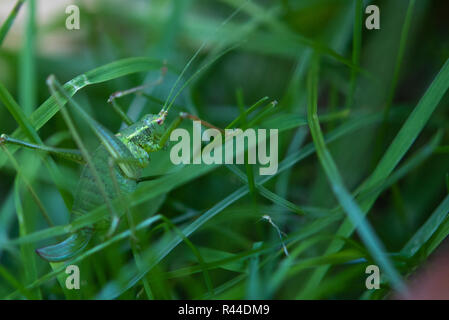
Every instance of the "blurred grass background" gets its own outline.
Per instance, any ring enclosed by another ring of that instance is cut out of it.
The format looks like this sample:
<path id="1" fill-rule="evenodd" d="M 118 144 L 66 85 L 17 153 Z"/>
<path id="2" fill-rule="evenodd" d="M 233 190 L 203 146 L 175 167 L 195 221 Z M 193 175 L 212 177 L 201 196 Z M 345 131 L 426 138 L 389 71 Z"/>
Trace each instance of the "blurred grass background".
<path id="1" fill-rule="evenodd" d="M 257 126 L 280 129 L 279 144 L 280 172 L 273 177 L 258 177 L 253 167 L 185 167 L 173 177 L 145 184 L 133 195 L 132 212 L 136 224 L 143 223 L 137 245 L 129 240 L 129 234 L 101 248 L 102 238 L 91 244 L 92 252 L 78 260 L 81 272 L 81 291 L 67 291 L 55 275 L 63 275 L 64 265 L 50 264 L 37 257 L 33 249 L 52 242 L 68 231 L 48 227 L 30 191 L 30 185 L 57 226 L 70 223 L 70 206 L 80 171 L 79 166 L 25 149 L 13 153 L 23 175 L 1 154 L 0 187 L 0 298 L 56 298 L 190 299 L 213 298 L 242 299 L 295 299 L 388 298 L 395 281 L 391 272 L 382 273 L 381 290 L 365 290 L 365 266 L 379 263 L 379 257 L 372 255 L 378 248 L 404 280 L 424 265 L 449 232 L 448 124 L 447 97 L 449 47 L 447 14 L 449 5 L 443 1 L 389 1 L 313 0 L 249 1 L 229 23 L 219 26 L 243 2 L 233 0 L 211 1 L 202 0 L 102 1 L 76 1 L 81 11 L 81 30 L 68 31 L 65 27 L 67 1 L 56 4 L 43 0 L 26 0 L 0 46 L 0 82 L 4 88 L 0 108 L 0 132 L 12 134 L 19 126 L 14 110 L 20 109 L 45 143 L 62 147 L 75 147 L 59 112 L 42 120 L 42 128 L 33 125 L 33 114 L 50 96 L 45 80 L 52 73 L 63 83 L 103 65 L 132 57 L 147 57 L 168 63 L 170 70 L 161 85 L 146 89 L 147 96 L 129 96 L 119 100 L 133 120 L 148 112 L 158 113 L 178 75 L 201 44 L 207 43 L 183 79 L 187 78 L 227 47 L 238 45 L 193 80 L 177 100 L 175 113 L 185 109 L 222 128 L 239 116 L 239 96 L 246 108 L 265 96 L 280 103 Z M 111 93 L 159 78 L 160 67 L 142 69 L 83 88 L 74 97 L 93 117 L 115 133 L 124 125 L 106 102 Z M 340 174 L 350 201 L 369 213 L 363 220 L 366 232 L 353 233 L 347 216 L 363 217 L 355 207 L 346 207 L 336 188 Z M 163 174 L 173 170 L 166 150 L 154 155 L 146 174 Z M 381 30 L 366 30 L 364 10 L 369 3 L 380 6 Z M 78 129 L 90 148 L 99 143 L 82 120 L 72 111 Z M 286 235 L 284 240 L 291 255 L 284 255 L 277 232 L 261 215 L 268 215 Z M 17 1 L 3 1 L 0 8 L 2 27 Z M 310 115 L 316 103 L 321 129 L 315 127 Z M 59 189 L 50 173 L 55 167 L 63 177 Z M 125 218 L 117 234 L 130 231 Z M 320 130 L 327 142 L 326 148 L 319 144 Z M 338 171 L 328 171 L 334 162 Z M 91 215 L 86 222 L 99 221 Z M 181 229 L 188 239 L 178 235 Z"/>

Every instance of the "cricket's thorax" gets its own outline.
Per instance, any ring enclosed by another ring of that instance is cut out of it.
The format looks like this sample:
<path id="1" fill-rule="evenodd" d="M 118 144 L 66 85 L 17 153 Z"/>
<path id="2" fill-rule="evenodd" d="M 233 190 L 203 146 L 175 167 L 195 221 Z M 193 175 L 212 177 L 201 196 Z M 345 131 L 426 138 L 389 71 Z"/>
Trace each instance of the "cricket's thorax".
<path id="1" fill-rule="evenodd" d="M 160 150 L 159 142 L 165 127 L 156 121 L 160 117 L 156 115 L 146 115 L 143 119 L 124 129 L 118 133 L 116 135 L 128 148 L 135 159 L 139 159 L 142 163 L 142 167 L 148 165 L 150 153 L 156 151 Z"/>

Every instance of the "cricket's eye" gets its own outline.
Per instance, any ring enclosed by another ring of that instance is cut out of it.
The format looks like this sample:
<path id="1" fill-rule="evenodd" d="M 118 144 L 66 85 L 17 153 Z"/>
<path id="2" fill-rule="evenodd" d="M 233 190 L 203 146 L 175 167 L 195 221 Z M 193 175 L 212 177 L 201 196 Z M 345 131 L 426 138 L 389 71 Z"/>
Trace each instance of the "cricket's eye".
<path id="1" fill-rule="evenodd" d="M 144 116 L 143 121 L 146 125 L 151 125 L 153 121 L 154 117 L 153 115 L 149 114 L 148 114 Z"/>

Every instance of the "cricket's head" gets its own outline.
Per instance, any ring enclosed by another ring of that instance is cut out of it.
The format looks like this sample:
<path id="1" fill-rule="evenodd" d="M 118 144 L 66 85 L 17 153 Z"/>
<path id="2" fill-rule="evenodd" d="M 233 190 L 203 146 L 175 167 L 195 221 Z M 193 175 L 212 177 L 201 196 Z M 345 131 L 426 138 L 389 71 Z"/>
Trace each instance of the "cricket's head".
<path id="1" fill-rule="evenodd" d="M 138 121 L 118 133 L 117 136 L 129 149 L 133 154 L 135 156 L 139 158 L 146 158 L 149 154 L 149 153 L 157 151 L 161 149 L 160 141 L 165 131 L 165 126 L 160 120 L 160 115 L 151 114 L 147 114 Z"/>
<path id="2" fill-rule="evenodd" d="M 135 124 L 134 132 L 129 135 L 130 141 L 136 144 L 143 149 L 148 153 L 157 151 L 161 149 L 161 147 L 159 144 L 162 137 L 166 129 L 163 120 L 161 122 L 161 116 L 158 114 L 147 114 L 142 117 L 142 119 Z"/>
<path id="3" fill-rule="evenodd" d="M 162 118 L 160 114 L 147 114 L 142 117 L 141 122 L 143 126 L 148 127 L 148 128 L 156 133 L 158 133 L 162 134 L 165 130 L 165 123 L 164 125 L 165 116 L 163 117 Z"/>

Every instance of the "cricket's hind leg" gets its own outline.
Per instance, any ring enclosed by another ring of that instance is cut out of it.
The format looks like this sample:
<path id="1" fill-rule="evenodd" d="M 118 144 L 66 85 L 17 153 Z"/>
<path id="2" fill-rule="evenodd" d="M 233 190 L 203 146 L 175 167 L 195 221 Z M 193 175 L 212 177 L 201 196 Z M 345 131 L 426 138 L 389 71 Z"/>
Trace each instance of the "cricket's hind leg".
<path id="1" fill-rule="evenodd" d="M 86 228 L 77 231 L 61 242 L 54 245 L 47 246 L 42 248 L 36 249 L 36 253 L 45 260 L 52 262 L 58 262 L 70 259 L 78 255 L 88 244 L 92 236 L 93 230 Z M 78 150 L 74 149 L 66 149 L 31 143 L 10 137 L 3 133 L 0 137 L 0 144 L 12 144 L 27 148 L 36 150 L 56 155 L 75 162 L 83 164 L 84 160 Z"/>
<path id="2" fill-rule="evenodd" d="M 83 251 L 88 244 L 93 234 L 93 230 L 89 228 L 84 228 L 79 230 L 75 233 L 71 235 L 66 239 L 56 244 L 37 249 L 36 248 L 36 253 L 41 257 L 46 260 L 50 262 L 59 262 L 67 260 L 73 258 Z"/>

